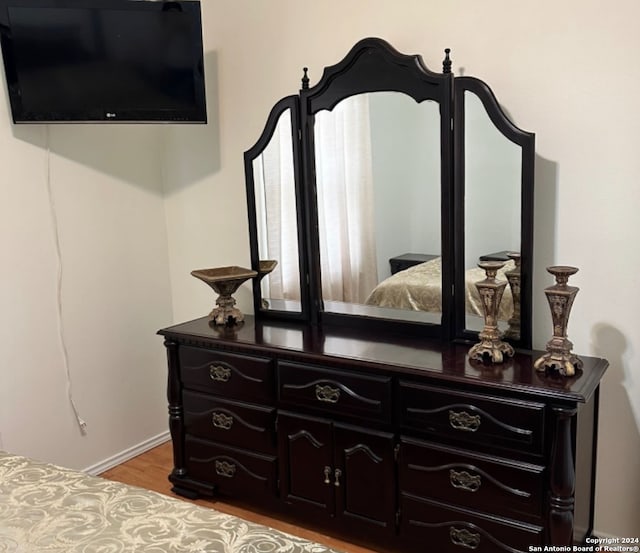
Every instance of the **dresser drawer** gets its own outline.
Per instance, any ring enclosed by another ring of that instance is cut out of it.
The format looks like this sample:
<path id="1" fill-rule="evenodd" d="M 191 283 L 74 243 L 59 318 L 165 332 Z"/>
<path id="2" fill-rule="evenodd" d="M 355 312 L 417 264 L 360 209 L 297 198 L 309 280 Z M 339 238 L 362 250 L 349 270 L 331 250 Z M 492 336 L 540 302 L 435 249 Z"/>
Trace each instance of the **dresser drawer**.
<path id="1" fill-rule="evenodd" d="M 398 473 L 400 490 L 409 494 L 425 498 L 430 498 L 464 507 L 482 511 L 492 514 L 518 518 L 535 522 L 543 516 L 544 467 L 526 463 L 521 463 L 499 458 L 402 438 L 401 442 Z"/>
<path id="2" fill-rule="evenodd" d="M 197 392 L 185 391 L 183 397 L 185 430 L 189 434 L 214 441 L 251 450 L 260 451 L 266 453 L 275 453 L 274 425 L 275 417 L 275 408 L 263 407 L 225 400 Z"/>
<path id="3" fill-rule="evenodd" d="M 278 396 L 281 405 L 301 407 L 336 415 L 363 417 L 380 421 L 390 420 L 391 388 L 391 379 L 387 377 L 369 376 L 357 373 L 338 371 L 324 368 L 286 362 L 278 364 Z"/>
<path id="4" fill-rule="evenodd" d="M 206 482 L 215 486 L 216 492 L 232 495 L 236 493 L 244 497 L 265 498 L 276 494 L 277 484 L 277 462 L 274 456 L 256 454 L 187 436 L 185 442 L 187 454 L 186 461 L 187 476 L 192 479 Z"/>
<path id="5" fill-rule="evenodd" d="M 463 443 L 481 444 L 490 447 L 498 446 L 536 454 L 543 453 L 544 437 L 544 404 L 462 392 L 450 391 L 401 380 L 399 388 L 400 421 L 404 428 L 419 430 L 439 437 L 452 438 Z"/>
<path id="6" fill-rule="evenodd" d="M 428 544 L 429 550 L 440 553 L 460 553 L 471 549 L 476 553 L 518 553 L 532 551 L 531 547 L 542 545 L 545 530 L 540 526 L 522 523 L 516 521 L 496 518 L 490 518 L 472 514 L 466 511 L 447 507 L 440 503 L 423 500 L 412 496 L 403 494 L 401 498 L 401 516 L 400 535 L 419 545 L 419 550 L 424 551 L 424 544 Z"/>
<path id="7" fill-rule="evenodd" d="M 201 348 L 189 347 L 179 348 L 181 379 L 186 388 L 222 395 L 231 398 L 251 401 L 273 403 L 273 379 L 272 360 L 267 358 L 234 354 Z"/>

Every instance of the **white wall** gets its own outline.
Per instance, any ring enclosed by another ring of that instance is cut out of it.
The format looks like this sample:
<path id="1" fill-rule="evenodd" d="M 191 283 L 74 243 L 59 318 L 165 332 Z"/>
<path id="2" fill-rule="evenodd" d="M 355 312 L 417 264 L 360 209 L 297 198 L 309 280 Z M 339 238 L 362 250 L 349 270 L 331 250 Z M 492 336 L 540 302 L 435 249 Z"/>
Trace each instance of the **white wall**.
<path id="1" fill-rule="evenodd" d="M 167 423 L 165 392 L 166 364 L 161 341 L 154 331 L 172 320 L 166 230 L 159 163 L 163 145 L 158 129 L 125 126 L 111 127 L 87 125 L 41 126 L 12 126 L 4 86 L 0 106 L 0 159 L 2 164 L 0 215 L 0 254 L 3 277 L 0 289 L 0 319 L 4 344 L 0 354 L 0 433 L 4 449 L 76 468 L 88 467 L 166 431 Z M 68 370 L 76 405 L 87 426 L 87 434 L 82 436 L 67 395 L 67 370 L 59 337 L 57 289 L 58 262 L 50 196 L 57 218 L 62 266 L 61 304 L 63 329 L 68 356 Z"/>
<path id="2" fill-rule="evenodd" d="M 324 67 L 339 61 L 356 41 L 366 36 L 382 36 L 403 53 L 422 53 L 427 66 L 439 71 L 443 49 L 451 46 L 455 72 L 481 77 L 489 83 L 518 126 L 537 134 L 535 343 L 542 347 L 550 335 L 550 321 L 541 290 L 551 282 L 543 267 L 553 263 L 575 264 L 582 270 L 572 279 L 580 288 L 569 331 L 577 352 L 605 356 L 612 362 L 602 386 L 596 526 L 600 532 L 626 537 L 640 532 L 640 440 L 639 327 L 640 295 L 634 292 L 640 265 L 632 239 L 639 234 L 640 166 L 637 143 L 640 119 L 636 96 L 640 80 L 638 20 L 640 7 L 635 0 L 615 0 L 605 5 L 595 0 L 516 2 L 505 0 L 426 0 L 327 0 L 318 3 L 295 0 L 204 0 L 203 13 L 210 124 L 202 127 L 52 127 L 50 131 L 52 184 L 58 210 L 64 269 L 64 320 L 76 401 L 90 432 L 80 437 L 68 404 L 56 324 L 56 265 L 46 189 L 44 128 L 12 126 L 8 120 L 5 89 L 0 107 L 0 158 L 2 162 L 0 220 L 3 281 L 0 306 L 4 343 L 0 373 L 0 433 L 5 448 L 79 468 L 94 463 L 166 429 L 164 353 L 154 330 L 173 319 L 177 322 L 207 314 L 214 299 L 210 290 L 188 274 L 194 268 L 249 262 L 242 152 L 257 140 L 273 102 L 298 90 L 303 65 L 309 67 L 313 85 Z M 250 291 L 245 285 L 239 293 L 240 307 L 250 311 Z"/>
<path id="3" fill-rule="evenodd" d="M 313 86 L 325 66 L 337 63 L 357 40 L 367 36 L 382 36 L 403 53 L 421 53 L 428 66 L 439 71 L 444 47 L 451 47 L 454 72 L 477 76 L 489 83 L 518 126 L 537 133 L 536 225 L 535 344 L 542 347 L 550 335 L 550 319 L 541 290 L 552 282 L 543 268 L 553 263 L 573 264 L 581 268 L 573 280 L 580 288 L 569 331 L 578 353 L 607 356 L 612 364 L 603 382 L 596 520 L 598 531 L 627 537 L 640 532 L 640 472 L 636 469 L 640 450 L 639 316 L 640 296 L 635 290 L 640 263 L 631 240 L 640 233 L 640 219 L 635 212 L 640 199 L 640 157 L 637 153 L 640 122 L 636 91 L 640 85 L 640 65 L 636 60 L 640 39 L 636 29 L 640 6 L 635 0 L 615 0 L 605 5 L 595 0 L 541 0 L 537 2 L 436 0 L 327 0 L 318 3 L 295 0 L 206 0 L 203 4 L 206 49 L 216 59 L 216 105 L 219 143 L 219 167 L 207 178 L 197 178 L 166 196 L 175 319 L 183 320 L 206 314 L 212 299 L 209 291 L 187 274 L 195 267 L 249 262 L 242 154 L 258 137 L 270 109 L 277 99 L 297 91 L 303 67 L 308 65 Z M 242 307 L 250 309 L 250 294 L 245 286 L 239 299 Z"/>

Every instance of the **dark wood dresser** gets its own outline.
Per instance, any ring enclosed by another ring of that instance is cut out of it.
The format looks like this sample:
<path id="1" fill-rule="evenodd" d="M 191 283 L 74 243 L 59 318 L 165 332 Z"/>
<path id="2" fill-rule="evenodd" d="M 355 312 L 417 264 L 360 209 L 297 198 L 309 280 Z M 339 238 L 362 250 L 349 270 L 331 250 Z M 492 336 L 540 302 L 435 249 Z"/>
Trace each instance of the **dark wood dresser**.
<path id="1" fill-rule="evenodd" d="M 585 367 L 574 379 L 546 376 L 531 368 L 540 352 L 523 352 L 499 366 L 485 366 L 468 360 L 468 345 L 354 331 L 344 327 L 318 327 L 296 322 L 260 322 L 249 316 L 238 330 L 212 328 L 204 318 L 163 329 L 169 364 L 168 399 L 175 468 L 170 476 L 175 492 L 187 496 L 221 494 L 272 512 L 279 512 L 353 540 L 399 550 L 451 552 L 526 552 L 532 546 L 580 543 L 592 532 L 599 383 L 607 367 L 606 360 L 583 357 Z"/>

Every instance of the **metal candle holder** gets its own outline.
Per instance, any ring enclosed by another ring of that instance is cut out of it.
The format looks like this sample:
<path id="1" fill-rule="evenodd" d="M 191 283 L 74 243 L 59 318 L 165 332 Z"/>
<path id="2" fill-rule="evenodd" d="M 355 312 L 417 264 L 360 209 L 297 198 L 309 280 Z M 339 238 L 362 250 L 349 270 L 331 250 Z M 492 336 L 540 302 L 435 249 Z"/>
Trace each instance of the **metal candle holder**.
<path id="1" fill-rule="evenodd" d="M 535 361 L 534 368 L 539 371 L 544 371 L 548 369 L 556 370 L 563 376 L 574 376 L 576 371 L 582 368 L 583 363 L 571 350 L 573 345 L 567 336 L 568 321 L 572 305 L 579 288 L 567 285 L 570 276 L 578 272 L 578 268 L 567 266 L 551 266 L 546 270 L 555 277 L 557 283 L 544 289 L 550 307 L 553 325 L 553 336 L 546 346 L 546 353 Z"/>
<path id="2" fill-rule="evenodd" d="M 504 332 L 504 337 L 510 339 L 519 340 L 521 336 L 521 254 L 517 252 L 511 252 L 506 255 L 515 262 L 515 268 L 505 272 L 511 291 L 513 302 L 513 312 L 511 317 L 508 321 L 509 328 Z"/>
<path id="3" fill-rule="evenodd" d="M 479 334 L 480 341 L 469 350 L 469 358 L 481 361 L 488 359 L 495 363 L 502 363 L 504 355 L 513 356 L 515 351 L 511 345 L 501 340 L 501 334 L 498 328 L 497 317 L 499 307 L 507 282 L 496 280 L 497 271 L 504 266 L 504 262 L 498 261 L 484 261 L 477 265 L 485 271 L 486 276 L 484 280 L 475 283 L 481 299 L 485 322 L 483 330 Z"/>

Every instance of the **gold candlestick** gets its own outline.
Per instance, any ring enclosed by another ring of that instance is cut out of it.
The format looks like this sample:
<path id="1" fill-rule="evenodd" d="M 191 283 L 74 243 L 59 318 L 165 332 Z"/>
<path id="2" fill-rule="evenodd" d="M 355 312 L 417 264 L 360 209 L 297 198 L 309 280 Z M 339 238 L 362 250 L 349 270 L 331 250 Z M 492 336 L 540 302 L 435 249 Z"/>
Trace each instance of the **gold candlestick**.
<path id="1" fill-rule="evenodd" d="M 497 317 L 499 307 L 507 282 L 496 280 L 497 271 L 503 267 L 505 263 L 498 261 L 487 261 L 478 263 L 479 267 L 485 270 L 486 279 L 475 283 L 481 298 L 485 322 L 483 330 L 479 334 L 480 341 L 469 350 L 469 358 L 481 361 L 488 359 L 494 363 L 502 363 L 504 355 L 513 356 L 515 351 L 511 345 L 501 340 L 501 334 L 498 328 Z"/>
<path id="2" fill-rule="evenodd" d="M 515 268 L 509 271 L 505 272 L 511 291 L 513 303 L 513 312 L 508 322 L 509 328 L 504 332 L 504 337 L 510 339 L 519 340 L 521 336 L 521 255 L 517 252 L 511 252 L 507 254 L 509 258 L 513 260 L 515 264 Z"/>
<path id="3" fill-rule="evenodd" d="M 570 276 L 578 272 L 578 268 L 567 266 L 553 266 L 546 268 L 548 272 L 555 276 L 556 284 L 546 288 L 545 292 L 551 311 L 553 326 L 553 336 L 546 346 L 546 353 L 535 361 L 534 368 L 539 371 L 543 371 L 547 369 L 556 370 L 563 376 L 575 376 L 575 371 L 582 368 L 583 363 L 571 350 L 573 345 L 567 336 L 568 321 L 572 305 L 579 288 L 567 285 Z"/>

